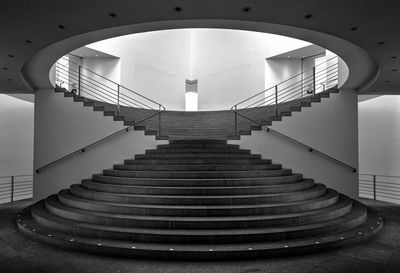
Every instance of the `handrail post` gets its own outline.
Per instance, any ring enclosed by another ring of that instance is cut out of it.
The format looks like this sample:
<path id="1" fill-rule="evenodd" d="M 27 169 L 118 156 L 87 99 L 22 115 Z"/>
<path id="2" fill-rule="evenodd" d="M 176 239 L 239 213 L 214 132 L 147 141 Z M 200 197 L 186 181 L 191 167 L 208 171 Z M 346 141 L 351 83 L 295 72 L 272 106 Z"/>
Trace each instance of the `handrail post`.
<path id="1" fill-rule="evenodd" d="M 78 69 L 78 95 L 81 96 L 81 67 L 79 64 Z"/>
<path id="2" fill-rule="evenodd" d="M 316 92 L 316 68 L 314 65 L 313 70 L 313 95 L 315 98 Z"/>
<path id="3" fill-rule="evenodd" d="M 12 203 L 14 200 L 14 176 L 11 176 L 11 193 L 10 198 Z"/>
<path id="4" fill-rule="evenodd" d="M 120 114 L 120 86 L 118 83 L 117 88 L 117 111 L 119 117 Z"/>
<path id="5" fill-rule="evenodd" d="M 278 85 L 275 85 L 275 115 L 278 116 Z"/>
<path id="6" fill-rule="evenodd" d="M 237 117 L 237 105 L 235 105 L 235 112 L 234 110 L 235 116 L 235 136 L 239 135 L 238 134 L 238 130 Z"/>
<path id="7" fill-rule="evenodd" d="M 159 117 L 159 126 L 158 135 L 161 136 L 161 106 L 159 103 L 159 115 L 158 113 Z"/>
<path id="8" fill-rule="evenodd" d="M 373 192 L 374 200 L 376 200 L 376 175 L 373 175 Z"/>

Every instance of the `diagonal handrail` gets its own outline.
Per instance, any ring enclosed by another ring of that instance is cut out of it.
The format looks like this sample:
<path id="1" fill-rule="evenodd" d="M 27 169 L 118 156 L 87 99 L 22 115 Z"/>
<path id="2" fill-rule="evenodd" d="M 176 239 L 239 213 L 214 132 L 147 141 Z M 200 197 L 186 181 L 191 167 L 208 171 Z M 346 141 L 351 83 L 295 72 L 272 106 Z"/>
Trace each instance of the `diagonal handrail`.
<path id="1" fill-rule="evenodd" d="M 132 117 L 137 119 L 130 122 L 134 124 L 129 125 L 124 128 L 97 140 L 81 148 L 48 163 L 36 169 L 35 172 L 40 173 L 49 168 L 78 154 L 85 152 L 101 143 L 125 132 L 129 132 L 129 130 L 135 126 L 158 116 L 158 135 L 161 135 L 161 115 L 166 109 L 163 105 L 109 79 L 97 73 L 86 68 L 64 56 L 56 62 L 56 89 L 61 87 L 62 84 L 67 83 L 73 93 L 74 97 L 83 97 L 85 102 L 101 102 L 104 108 L 109 107 L 114 110 L 117 109 L 117 115 L 128 118 Z M 142 111 L 146 111 L 150 110 L 146 115 L 137 117 L 128 111 L 133 109 L 139 109 Z M 98 80 L 87 75 L 87 74 L 101 78 L 104 82 Z M 115 89 L 107 84 L 114 85 Z M 128 93 L 121 92 L 126 90 Z M 68 92 L 67 88 L 64 92 Z M 132 97 L 133 93 L 136 97 Z M 72 88 L 79 88 L 77 90 Z"/>
<path id="2" fill-rule="evenodd" d="M 337 88 L 338 76 L 338 62 L 333 62 L 338 57 L 336 56 L 309 69 L 295 75 L 273 86 L 255 94 L 231 107 L 234 114 L 235 130 L 235 136 L 238 136 L 238 117 L 242 118 L 265 128 L 267 132 L 273 133 L 307 150 L 336 163 L 356 173 L 356 168 L 323 152 L 303 143 L 268 126 L 259 118 L 260 108 L 267 106 L 274 107 L 274 113 L 277 118 L 279 115 L 279 106 L 288 102 L 310 96 L 316 97 L 317 91 L 324 91 L 327 86 L 330 88 Z M 312 86 L 311 92 L 307 92 L 304 97 L 304 83 Z M 275 91 L 271 94 L 268 94 L 267 91 Z M 297 82 L 296 78 L 301 78 Z M 318 71 L 316 69 L 323 67 Z M 317 86 L 322 84 L 322 87 Z"/>
<path id="3" fill-rule="evenodd" d="M 269 127 L 262 123 L 258 121 L 249 118 L 239 113 L 236 114 L 240 116 L 261 126 L 265 128 L 267 132 L 270 132 L 275 134 L 283 138 L 292 142 L 305 149 L 318 155 L 326 158 L 337 163 L 337 164 L 341 165 L 350 170 L 353 172 L 357 172 L 357 169 L 352 166 L 329 155 L 316 149 L 301 142 L 278 131 Z"/>

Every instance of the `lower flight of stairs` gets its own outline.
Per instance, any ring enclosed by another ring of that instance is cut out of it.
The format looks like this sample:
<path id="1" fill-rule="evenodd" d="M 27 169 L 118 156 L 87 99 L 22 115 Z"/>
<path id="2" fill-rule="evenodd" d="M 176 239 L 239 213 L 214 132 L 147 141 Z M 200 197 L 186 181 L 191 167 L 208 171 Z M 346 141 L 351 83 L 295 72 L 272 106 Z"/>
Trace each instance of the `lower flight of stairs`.
<path id="1" fill-rule="evenodd" d="M 253 258 L 300 254 L 334 248 L 368 238 L 382 227 L 383 219 L 375 212 L 360 203 L 325 186 L 261 157 L 221 140 L 176 140 L 139 155 L 87 179 L 20 211 L 17 216 L 17 226 L 25 234 L 40 241 L 65 248 L 98 253 L 156 259 L 193 259 L 197 260 Z"/>

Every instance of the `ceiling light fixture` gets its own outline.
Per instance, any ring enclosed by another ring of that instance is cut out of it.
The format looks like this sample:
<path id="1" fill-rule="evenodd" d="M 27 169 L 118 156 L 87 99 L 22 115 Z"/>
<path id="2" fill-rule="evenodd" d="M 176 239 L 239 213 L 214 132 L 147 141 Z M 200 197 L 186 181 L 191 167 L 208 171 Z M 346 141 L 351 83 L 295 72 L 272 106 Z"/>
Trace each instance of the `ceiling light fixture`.
<path id="1" fill-rule="evenodd" d="M 358 27 L 353 27 L 349 30 L 354 31 L 358 29 Z"/>
<path id="2" fill-rule="evenodd" d="M 15 55 L 10 55 L 12 54 L 8 55 L 8 57 L 13 58 L 14 56 Z"/>
<path id="3" fill-rule="evenodd" d="M 244 11 L 242 12 L 247 12 L 251 11 L 251 7 L 247 6 L 242 9 Z"/>
<path id="4" fill-rule="evenodd" d="M 64 29 L 66 27 L 63 25 L 58 25 L 59 30 L 60 29 Z"/>
<path id="5" fill-rule="evenodd" d="M 310 14 L 308 14 L 304 16 L 305 19 L 309 19 L 313 16 Z"/>
<path id="6" fill-rule="evenodd" d="M 109 13 L 109 16 L 113 18 L 117 17 L 117 14 L 115 13 Z"/>
<path id="7" fill-rule="evenodd" d="M 176 12 L 178 12 L 182 11 L 182 8 L 179 6 L 178 6 L 174 8 Z"/>
<path id="8" fill-rule="evenodd" d="M 386 43 L 383 41 L 378 42 L 379 45 L 382 45 Z"/>
<path id="9" fill-rule="evenodd" d="M 25 40 L 26 43 L 31 44 L 33 42 L 30 40 Z"/>

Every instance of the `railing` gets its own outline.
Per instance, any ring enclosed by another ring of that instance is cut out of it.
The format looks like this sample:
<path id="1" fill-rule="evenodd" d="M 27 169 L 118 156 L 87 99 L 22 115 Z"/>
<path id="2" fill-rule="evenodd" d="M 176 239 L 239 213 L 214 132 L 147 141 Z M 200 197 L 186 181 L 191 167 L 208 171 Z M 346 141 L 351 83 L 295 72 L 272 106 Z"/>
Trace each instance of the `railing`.
<path id="1" fill-rule="evenodd" d="M 32 198 L 33 176 L 31 173 L 26 175 L 22 175 L 4 176 L 0 177 L 0 204 L 5 203 Z"/>
<path id="2" fill-rule="evenodd" d="M 336 56 L 315 66 L 311 69 L 307 70 L 295 75 L 276 85 L 260 92 L 234 105 L 231 109 L 234 113 L 235 136 L 239 135 L 239 123 L 238 118 L 249 121 L 253 124 L 265 127 L 267 132 L 273 133 L 307 150 L 336 163 L 356 173 L 356 168 L 333 157 L 269 127 L 268 124 L 276 117 L 285 112 L 291 112 L 290 108 L 296 103 L 300 103 L 308 97 L 310 103 L 319 93 L 332 88 L 337 88 L 338 80 L 338 57 Z"/>
<path id="3" fill-rule="evenodd" d="M 82 66 L 79 64 L 70 60 L 71 55 L 66 55 L 58 60 L 55 65 L 55 85 L 66 89 L 78 96 L 84 98 L 84 101 L 97 103 L 97 105 L 105 107 L 105 111 L 112 111 L 116 112 L 118 116 L 124 117 L 124 121 L 128 121 L 128 126 L 107 136 L 102 138 L 66 155 L 46 164 L 34 171 L 40 173 L 54 165 L 78 154 L 85 152 L 99 144 L 116 136 L 124 132 L 128 132 L 132 127 L 143 124 L 147 127 L 154 128 L 158 128 L 157 134 L 161 136 L 161 113 L 167 109 L 162 105 L 107 78 Z"/>
<path id="4" fill-rule="evenodd" d="M 359 174 L 359 196 L 361 197 L 391 202 L 396 203 L 400 203 L 400 176 L 396 176 L 373 174 Z"/>
<path id="5" fill-rule="evenodd" d="M 135 125 L 142 125 L 145 121 L 147 126 L 154 128 L 158 128 L 158 135 L 161 135 L 162 120 L 161 115 L 166 109 L 163 105 L 150 99 L 99 74 L 84 67 L 80 64 L 71 60 L 74 55 L 66 55 L 59 59 L 55 65 L 55 81 L 56 85 L 66 89 L 74 93 L 79 96 L 83 97 L 88 101 L 100 102 L 100 106 L 104 106 L 109 111 L 114 111 L 119 116 L 123 116 L 125 121 L 129 121 Z"/>

